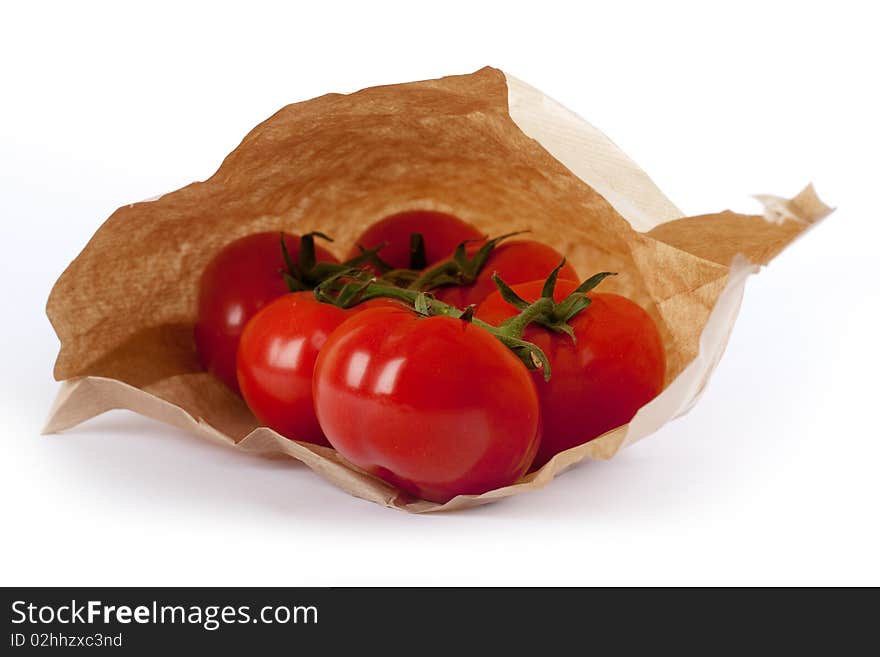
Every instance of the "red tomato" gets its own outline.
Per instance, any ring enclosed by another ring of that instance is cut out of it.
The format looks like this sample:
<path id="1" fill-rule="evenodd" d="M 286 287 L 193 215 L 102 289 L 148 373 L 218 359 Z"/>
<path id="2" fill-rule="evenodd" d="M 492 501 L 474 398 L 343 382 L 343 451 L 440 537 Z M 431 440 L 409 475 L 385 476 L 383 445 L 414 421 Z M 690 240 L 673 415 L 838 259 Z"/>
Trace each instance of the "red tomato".
<path id="1" fill-rule="evenodd" d="M 315 408 L 319 422 L 331 444 L 352 463 L 415 496 L 442 503 L 460 494 L 477 494 L 514 483 L 527 471 L 540 441 L 538 401 L 534 385 L 526 367 L 491 334 L 475 324 L 447 317 L 423 318 L 406 309 L 379 308 L 365 311 L 347 320 L 330 337 L 318 357 L 313 381 Z"/>
<path id="2" fill-rule="evenodd" d="M 280 234 L 276 232 L 265 232 L 245 236 L 225 246 L 208 264 L 200 279 L 198 302 L 198 315 L 194 333 L 199 357 L 204 368 L 213 374 L 235 392 L 239 392 L 236 376 L 236 354 L 240 336 L 248 320 L 267 303 L 289 291 L 280 273 L 285 267 L 280 245 Z M 299 236 L 285 235 L 285 243 L 293 261 L 299 258 Z M 338 262 L 334 256 L 316 244 L 316 260 Z"/>
<path id="3" fill-rule="evenodd" d="M 639 408 L 657 396 L 663 387 L 665 372 L 665 353 L 660 335 L 652 319 L 639 305 L 624 297 L 614 294 L 588 293 L 592 303 L 569 321 L 577 341 L 564 334 L 552 332 L 534 324 L 527 327 L 523 338 L 541 348 L 549 359 L 552 375 L 549 381 L 544 381 L 541 371 L 532 373 L 540 399 L 543 427 L 542 441 L 533 467 L 540 467 L 557 453 L 591 440 L 614 428 L 629 422 Z M 518 312 L 495 292 L 477 308 L 476 317 L 496 326 Z M 539 299 L 544 281 L 534 281 L 512 286 L 519 296 L 528 301 Z M 558 281 L 553 298 L 559 301 L 575 290 L 579 284 L 571 281 Z"/>
<path id="4" fill-rule="evenodd" d="M 348 317 L 372 307 L 402 307 L 395 302 L 385 299 L 375 299 L 347 310 L 316 300 L 313 292 L 296 292 L 284 295 L 269 303 L 248 322 L 242 334 L 237 354 L 237 374 L 241 392 L 249 408 L 261 422 L 287 438 L 329 446 L 316 418 L 313 404 L 312 379 L 316 359 L 328 336 Z"/>
<path id="5" fill-rule="evenodd" d="M 431 292 L 441 301 L 460 308 L 479 303 L 497 289 L 491 277 L 496 272 L 504 281 L 510 285 L 546 278 L 560 263 L 564 256 L 548 245 L 532 240 L 513 240 L 500 244 L 492 251 L 473 284 L 464 286 L 455 286 L 439 288 Z M 578 280 L 577 271 L 567 262 L 559 272 L 559 279 L 568 280 Z M 468 251 L 475 252 L 480 245 L 472 245 Z"/>
<path id="6" fill-rule="evenodd" d="M 242 334 L 237 354 L 237 372 L 241 393 L 250 409 L 261 422 L 286 437 L 318 444 L 329 445 L 318 424 L 312 401 L 312 374 L 318 353 L 330 334 L 349 316 L 349 312 L 333 305 L 318 302 L 312 292 L 295 292 L 279 297 L 264 307 L 247 323 Z"/>
<path id="7" fill-rule="evenodd" d="M 394 268 L 408 268 L 410 264 L 410 238 L 413 233 L 419 233 L 423 236 L 425 245 L 426 264 L 430 265 L 449 257 L 460 243 L 470 240 L 482 240 L 486 237 L 475 227 L 454 216 L 439 212 L 424 210 L 413 210 L 389 216 L 370 226 L 357 240 L 348 257 L 352 258 L 361 254 L 357 244 L 369 249 L 375 248 L 385 243 L 378 255 Z"/>

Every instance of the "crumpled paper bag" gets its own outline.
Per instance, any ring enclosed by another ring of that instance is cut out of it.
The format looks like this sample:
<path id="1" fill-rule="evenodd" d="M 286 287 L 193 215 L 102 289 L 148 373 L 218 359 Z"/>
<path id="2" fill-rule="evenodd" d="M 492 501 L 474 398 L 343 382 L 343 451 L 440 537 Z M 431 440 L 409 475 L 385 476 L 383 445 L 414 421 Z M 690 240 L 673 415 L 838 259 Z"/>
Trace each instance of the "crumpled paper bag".
<path id="1" fill-rule="evenodd" d="M 150 201 L 123 206 L 106 221 L 54 285 L 46 310 L 62 344 L 53 373 L 63 382 L 44 432 L 60 432 L 110 409 L 125 408 L 250 453 L 295 458 L 353 495 L 401 510 L 423 512 L 465 508 L 545 486 L 564 469 L 584 459 L 607 459 L 687 410 L 697 401 L 722 353 L 736 317 L 747 277 L 830 212 L 809 186 L 793 200 L 764 196 L 764 216 L 723 213 L 686 218 L 655 186 L 650 179 L 603 134 L 538 91 L 496 69 L 486 68 L 469 75 L 366 89 L 350 95 L 332 94 L 287 106 L 251 131 L 212 177 Z M 337 239 L 331 249 L 341 256 L 366 226 L 386 215 L 411 208 L 447 210 L 493 235 L 525 229 L 562 251 L 583 277 L 604 269 L 620 273 L 602 284 L 603 291 L 623 293 L 644 306 L 657 322 L 666 344 L 668 367 L 665 392 L 640 410 L 631 423 L 561 454 L 518 483 L 477 496 L 460 496 L 442 505 L 412 498 L 344 461 L 333 449 L 287 440 L 257 423 L 242 401 L 199 368 L 192 337 L 199 273 L 219 248 L 244 234 L 266 230 L 321 231 Z"/>

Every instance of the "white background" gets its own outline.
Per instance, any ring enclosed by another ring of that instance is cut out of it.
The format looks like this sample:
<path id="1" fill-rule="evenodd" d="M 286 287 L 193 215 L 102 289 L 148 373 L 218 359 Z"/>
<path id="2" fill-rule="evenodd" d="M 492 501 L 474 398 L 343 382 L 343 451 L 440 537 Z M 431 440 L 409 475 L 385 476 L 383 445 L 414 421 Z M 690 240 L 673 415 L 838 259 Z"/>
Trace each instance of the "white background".
<path id="1" fill-rule="evenodd" d="M 522 3 L 298 3 L 222 5 L 91 3 L 7 3 L 0 12 L 0 215 L 3 221 L 0 410 L 1 583 L 125 585 L 560 584 L 880 584 L 877 501 L 880 464 L 878 316 L 878 210 L 874 202 L 880 165 L 877 21 L 856 3 L 731 3 L 727 11 L 701 3 L 557 3 L 545 1 Z M 460 514 L 413 516 L 381 508 L 338 491 L 301 466 L 242 456 L 129 413 L 114 412 L 60 436 L 38 435 L 57 386 L 50 374 L 58 344 L 43 311 L 52 282 L 114 208 L 206 178 L 249 129 L 285 104 L 328 92 L 474 71 L 487 63 L 502 68 L 577 111 L 618 143 L 686 213 L 759 209 L 751 193 L 795 194 L 809 180 L 838 211 L 750 281 L 730 346 L 705 396 L 692 412 L 609 462 L 583 464 L 540 491 Z"/>

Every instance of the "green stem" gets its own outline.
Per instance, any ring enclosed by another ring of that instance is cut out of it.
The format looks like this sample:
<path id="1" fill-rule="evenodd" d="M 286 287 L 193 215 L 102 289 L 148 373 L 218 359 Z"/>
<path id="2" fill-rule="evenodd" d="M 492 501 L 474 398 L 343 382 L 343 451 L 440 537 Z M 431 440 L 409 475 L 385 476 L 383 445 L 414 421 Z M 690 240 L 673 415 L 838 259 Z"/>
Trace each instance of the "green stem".
<path id="1" fill-rule="evenodd" d="M 530 369 L 542 367 L 545 380 L 549 380 L 551 375 L 550 363 L 542 350 L 535 345 L 520 338 L 524 328 L 531 320 L 527 320 L 521 327 L 516 325 L 496 327 L 472 316 L 472 309 L 462 310 L 438 300 L 420 291 L 387 285 L 373 281 L 354 280 L 342 284 L 341 289 L 333 289 L 338 279 L 328 281 L 314 290 L 318 301 L 332 303 L 345 309 L 375 298 L 388 298 L 401 301 L 414 309 L 421 308 L 421 314 L 428 316 L 442 316 L 465 320 L 476 325 L 489 332 L 514 352 L 517 357 Z M 528 310 L 532 318 L 538 317 L 541 312 L 546 312 L 544 300 L 538 300 Z"/>
<path id="2" fill-rule="evenodd" d="M 316 299 L 345 308 L 376 298 L 389 298 L 401 301 L 421 315 L 428 316 L 443 316 L 460 319 L 474 324 L 489 332 L 509 348 L 530 370 L 542 367 L 545 380 L 550 380 L 551 370 L 546 354 L 536 345 L 523 339 L 526 327 L 533 323 L 553 331 L 564 333 L 574 340 L 574 331 L 568 322 L 591 304 L 586 294 L 608 276 L 615 275 L 610 272 L 601 272 L 586 280 L 558 304 L 553 297 L 559 271 L 565 264 L 564 258 L 548 277 L 538 299 L 530 303 L 524 300 L 495 273 L 493 279 L 503 298 L 520 312 L 496 327 L 473 317 L 473 306 L 463 310 L 442 302 L 418 289 L 417 283 L 419 279 L 407 288 L 398 287 L 383 280 L 377 280 L 361 270 L 345 270 L 330 278 L 315 289 Z"/>
<path id="3" fill-rule="evenodd" d="M 553 310 L 555 304 L 551 298 L 541 297 L 534 302 L 530 304 L 518 314 L 503 322 L 498 328 L 502 332 L 511 337 L 518 338 L 522 338 L 526 327 L 530 324 L 536 322 L 548 316 Z"/>
<path id="4" fill-rule="evenodd" d="M 409 258 L 409 268 L 412 270 L 422 270 L 427 266 L 426 249 L 424 237 L 421 233 L 413 233 L 410 235 Z"/>
<path id="5" fill-rule="evenodd" d="M 519 231 L 506 234 L 487 240 L 472 255 L 468 255 L 467 245 L 474 240 L 465 241 L 459 244 L 451 257 L 420 273 L 409 286 L 410 289 L 426 291 L 444 286 L 455 285 L 472 285 L 483 269 L 490 256 L 499 243 L 513 236 L 520 234 L 526 231 Z"/>
<path id="6" fill-rule="evenodd" d="M 458 275 L 460 271 L 459 265 L 454 260 L 448 260 L 440 263 L 435 266 L 421 272 L 409 285 L 409 289 L 416 290 L 430 290 L 445 285 L 458 284 L 460 279 Z"/>
<path id="7" fill-rule="evenodd" d="M 286 246 L 284 233 L 279 233 L 280 247 L 285 268 L 279 272 L 291 292 L 312 290 L 324 282 L 342 273 L 371 264 L 381 270 L 387 265 L 378 256 L 378 251 L 383 248 L 384 243 L 372 249 L 361 248 L 360 254 L 342 263 L 317 261 L 315 237 L 332 242 L 332 238 L 320 232 L 314 231 L 300 236 L 300 247 L 298 261 L 294 262 Z"/>

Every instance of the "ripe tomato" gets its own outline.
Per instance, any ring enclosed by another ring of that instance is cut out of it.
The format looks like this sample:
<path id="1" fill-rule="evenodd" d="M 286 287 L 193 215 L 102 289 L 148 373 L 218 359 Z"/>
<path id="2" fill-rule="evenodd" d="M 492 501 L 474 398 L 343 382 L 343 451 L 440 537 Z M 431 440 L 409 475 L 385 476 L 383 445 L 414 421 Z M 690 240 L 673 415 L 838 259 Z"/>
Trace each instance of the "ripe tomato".
<path id="1" fill-rule="evenodd" d="M 532 240 L 515 240 L 501 243 L 492 251 L 474 282 L 469 285 L 444 287 L 433 290 L 432 294 L 441 301 L 460 308 L 479 303 L 497 289 L 492 279 L 493 273 L 497 273 L 504 281 L 510 285 L 546 278 L 559 264 L 563 258 L 562 254 L 545 244 Z M 578 280 L 577 271 L 567 262 L 559 272 L 559 278 L 565 280 Z M 480 245 L 473 245 L 467 250 L 475 252 Z"/>
<path id="2" fill-rule="evenodd" d="M 448 317 L 421 317 L 406 309 L 376 308 L 361 313 L 347 320 L 332 334 L 318 356 L 313 382 L 316 415 L 330 443 L 352 463 L 417 497 L 442 503 L 460 494 L 477 494 L 516 482 L 528 469 L 540 440 L 538 398 L 527 368 L 489 332 L 474 324 Z"/>
<path id="3" fill-rule="evenodd" d="M 660 335 L 651 317 L 637 304 L 619 294 L 591 293 L 587 295 L 593 302 L 569 321 L 576 339 L 533 324 L 527 327 L 522 338 L 541 347 L 550 362 L 552 377 L 545 382 L 540 372 L 532 373 L 540 399 L 543 427 L 542 441 L 533 467 L 540 467 L 560 452 L 593 439 L 614 428 L 630 421 L 638 409 L 659 394 L 663 386 L 665 374 L 665 353 Z M 476 310 L 476 316 L 489 324 L 497 325 L 519 312 L 496 292 L 487 298 Z M 540 297 L 544 280 L 511 286 L 521 298 L 531 302 Z M 553 298 L 559 302 L 578 287 L 577 282 L 559 280 Z"/>
<path id="4" fill-rule="evenodd" d="M 286 268 L 280 245 L 280 235 L 276 232 L 265 232 L 245 236 L 227 245 L 210 261 L 200 279 L 198 299 L 198 314 L 194 334 L 200 360 L 204 368 L 213 374 L 235 392 L 239 392 L 236 376 L 236 354 L 240 336 L 248 320 L 262 307 L 274 299 L 288 292 L 287 286 L 280 272 Z M 297 262 L 300 246 L 300 237 L 293 235 L 285 235 L 285 244 L 293 261 Z M 333 255 L 316 245 L 316 260 L 321 261 L 338 262 Z"/>
<path id="5" fill-rule="evenodd" d="M 317 302 L 312 292 L 295 292 L 279 297 L 264 307 L 247 323 L 242 334 L 237 354 L 237 372 L 241 393 L 252 412 L 262 423 L 288 438 L 328 445 L 315 416 L 312 399 L 312 376 L 317 355 L 329 336 L 349 315 L 347 311 L 330 304 Z"/>
<path id="6" fill-rule="evenodd" d="M 348 257 L 353 258 L 360 254 L 358 244 L 368 249 L 375 248 L 385 243 L 378 255 L 394 268 L 410 268 L 410 238 L 413 233 L 420 233 L 424 238 L 426 262 L 425 266 L 433 264 L 449 257 L 460 243 L 470 240 L 482 240 L 486 237 L 475 227 L 454 216 L 439 212 L 424 210 L 413 210 L 389 216 L 370 226 L 357 240 Z"/>
<path id="7" fill-rule="evenodd" d="M 237 374 L 241 392 L 249 408 L 262 423 L 288 438 L 329 446 L 316 418 L 313 404 L 312 377 L 317 356 L 330 334 L 350 316 L 372 307 L 403 307 L 390 300 L 376 299 L 346 310 L 316 300 L 313 292 L 296 292 L 283 295 L 262 308 L 246 325 L 242 334 L 237 353 Z"/>

